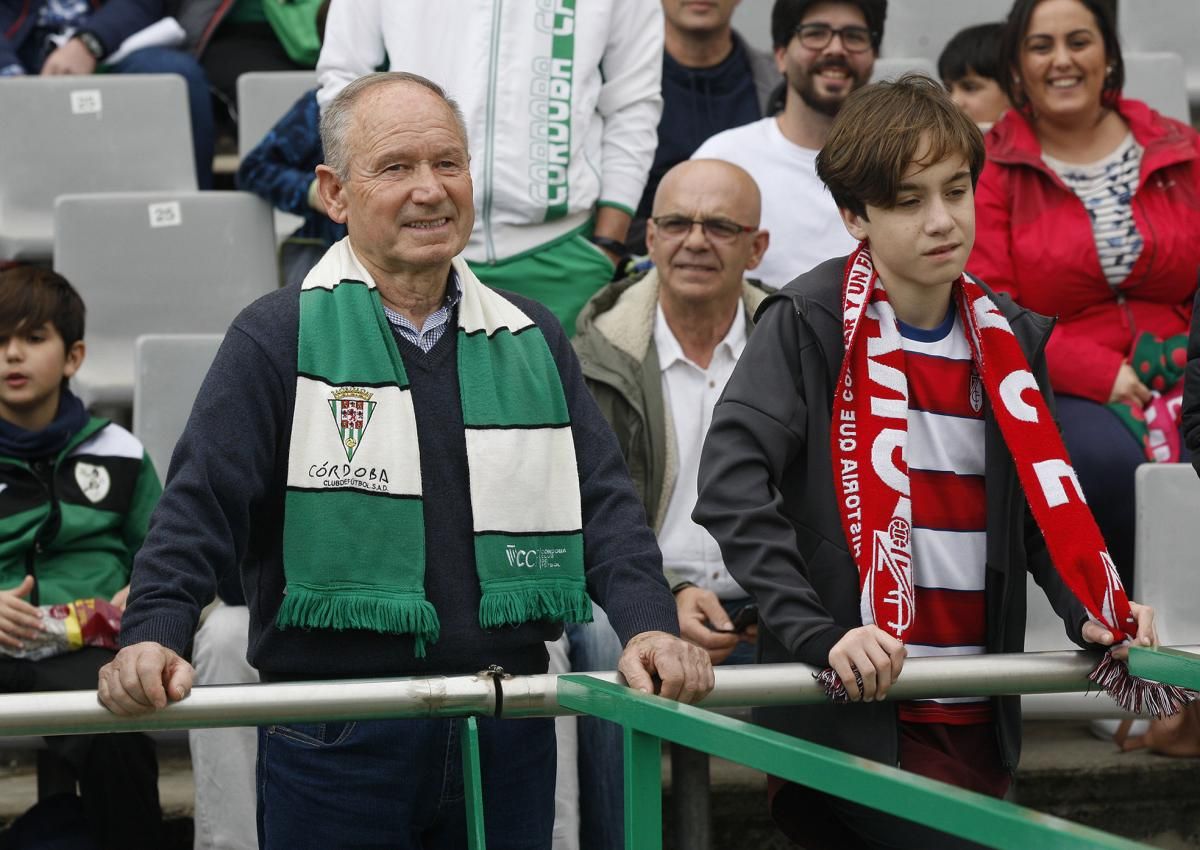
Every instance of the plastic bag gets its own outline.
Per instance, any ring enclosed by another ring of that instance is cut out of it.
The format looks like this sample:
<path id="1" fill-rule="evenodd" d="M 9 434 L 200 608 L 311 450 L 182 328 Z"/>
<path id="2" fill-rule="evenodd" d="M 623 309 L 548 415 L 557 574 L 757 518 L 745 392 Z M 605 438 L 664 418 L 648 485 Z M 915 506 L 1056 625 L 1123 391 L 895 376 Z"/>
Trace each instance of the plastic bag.
<path id="1" fill-rule="evenodd" d="M 87 598 L 65 604 L 41 606 L 43 628 L 34 638 L 24 638 L 22 648 L 0 646 L 0 655 L 29 660 L 40 660 L 88 646 L 118 649 L 118 638 L 122 611 L 105 599 Z"/>

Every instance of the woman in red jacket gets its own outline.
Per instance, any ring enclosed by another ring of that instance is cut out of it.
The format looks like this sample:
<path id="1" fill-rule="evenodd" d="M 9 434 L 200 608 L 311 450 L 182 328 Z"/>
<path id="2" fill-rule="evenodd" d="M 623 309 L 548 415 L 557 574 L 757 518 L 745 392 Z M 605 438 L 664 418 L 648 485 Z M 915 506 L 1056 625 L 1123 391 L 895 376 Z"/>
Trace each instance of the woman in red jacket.
<path id="1" fill-rule="evenodd" d="M 977 235 L 968 270 L 1034 311 L 1059 317 L 1046 350 L 1063 435 L 1085 494 L 1128 588 L 1133 586 L 1134 469 L 1156 448 L 1146 437 L 1146 420 L 1157 418 L 1158 432 L 1177 439 L 1177 424 L 1162 430 L 1165 408 L 1177 413 L 1178 377 L 1182 370 L 1182 351 L 1175 353 L 1187 333 L 1200 264 L 1200 136 L 1188 126 L 1160 115 L 1141 102 L 1122 99 L 1123 63 L 1111 13 L 1102 0 L 1016 0 L 1005 27 L 1003 84 L 1014 106 L 987 136 L 988 161 L 976 190 Z"/>

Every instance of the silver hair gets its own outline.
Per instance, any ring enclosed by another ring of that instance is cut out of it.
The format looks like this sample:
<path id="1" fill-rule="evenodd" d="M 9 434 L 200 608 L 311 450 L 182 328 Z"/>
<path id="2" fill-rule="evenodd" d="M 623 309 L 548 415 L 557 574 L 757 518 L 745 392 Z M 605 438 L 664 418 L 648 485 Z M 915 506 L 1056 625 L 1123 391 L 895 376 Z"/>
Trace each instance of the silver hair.
<path id="1" fill-rule="evenodd" d="M 323 111 L 320 121 L 320 134 L 325 164 L 336 173 L 340 180 L 347 180 L 349 169 L 349 156 L 347 136 L 353 120 L 354 108 L 359 99 L 368 91 L 383 85 L 406 83 L 422 86 L 435 94 L 450 108 L 465 148 L 469 150 L 467 129 L 463 113 L 457 102 L 447 94 L 440 85 L 424 77 L 410 72 L 376 72 L 359 77 L 346 86 Z"/>

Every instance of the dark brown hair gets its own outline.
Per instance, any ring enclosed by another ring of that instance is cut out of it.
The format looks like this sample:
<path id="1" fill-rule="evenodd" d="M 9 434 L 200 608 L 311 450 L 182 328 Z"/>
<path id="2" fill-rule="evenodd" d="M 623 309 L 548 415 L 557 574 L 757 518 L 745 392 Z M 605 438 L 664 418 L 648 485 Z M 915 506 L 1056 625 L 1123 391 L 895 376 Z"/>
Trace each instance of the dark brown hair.
<path id="1" fill-rule="evenodd" d="M 874 52 L 878 55 L 883 35 L 887 11 L 887 0 L 777 0 L 772 8 L 771 23 L 772 39 L 774 48 L 787 47 L 809 8 L 821 2 L 837 2 L 857 7 L 863 15 L 868 29 L 871 33 L 871 39 Z"/>
<path id="2" fill-rule="evenodd" d="M 78 293 L 64 277 L 49 269 L 23 264 L 0 272 L 0 337 L 7 337 L 23 330 L 37 328 L 48 322 L 56 329 L 63 340 L 65 349 L 69 350 L 75 343 L 83 339 L 85 323 L 85 306 Z"/>
<path id="3" fill-rule="evenodd" d="M 1034 9 L 1044 0 L 1015 0 L 1007 18 L 1001 44 L 1001 69 L 998 82 L 1013 105 L 1024 112 L 1028 109 L 1028 101 L 1021 83 L 1017 81 L 1020 67 L 1020 54 Z M 1124 86 L 1124 65 L 1111 4 L 1102 0 L 1076 0 L 1093 15 L 1103 41 L 1107 64 L 1112 70 L 1106 75 L 1101 93 L 1101 102 L 1104 106 L 1114 107 Z"/>
<path id="4" fill-rule="evenodd" d="M 972 73 L 999 83 L 1002 75 L 1001 46 L 1004 29 L 1004 23 L 996 22 L 967 27 L 955 34 L 947 43 L 938 58 L 938 73 L 943 83 L 948 87 Z"/>
<path id="5" fill-rule="evenodd" d="M 817 174 L 829 189 L 837 206 L 866 218 L 866 205 L 889 208 L 895 205 L 898 184 L 909 165 L 921 157 L 920 163 L 931 165 L 958 154 L 968 162 L 973 187 L 983 167 L 985 156 L 983 138 L 977 126 L 952 101 L 942 86 L 925 75 L 909 73 L 895 80 L 870 84 L 850 94 L 839 112 L 816 162 Z"/>

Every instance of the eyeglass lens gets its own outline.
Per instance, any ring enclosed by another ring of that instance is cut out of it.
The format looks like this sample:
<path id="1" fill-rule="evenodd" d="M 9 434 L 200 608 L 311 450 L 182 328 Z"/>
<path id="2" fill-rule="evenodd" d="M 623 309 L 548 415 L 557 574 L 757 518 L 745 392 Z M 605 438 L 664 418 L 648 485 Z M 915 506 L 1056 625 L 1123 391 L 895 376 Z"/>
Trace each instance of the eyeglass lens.
<path id="1" fill-rule="evenodd" d="M 834 35 L 839 35 L 846 50 L 853 52 L 861 52 L 870 48 L 871 44 L 870 31 L 862 27 L 850 26 L 836 29 L 824 24 L 810 24 L 799 27 L 798 33 L 802 46 L 814 50 L 822 49 L 830 43 Z"/>
<path id="2" fill-rule="evenodd" d="M 682 217 L 660 217 L 654 220 L 658 229 L 668 236 L 675 237 L 686 235 L 695 223 L 699 223 L 708 237 L 718 240 L 726 240 L 731 239 L 743 232 L 743 227 L 735 222 L 720 218 L 699 220 L 693 220 Z"/>

